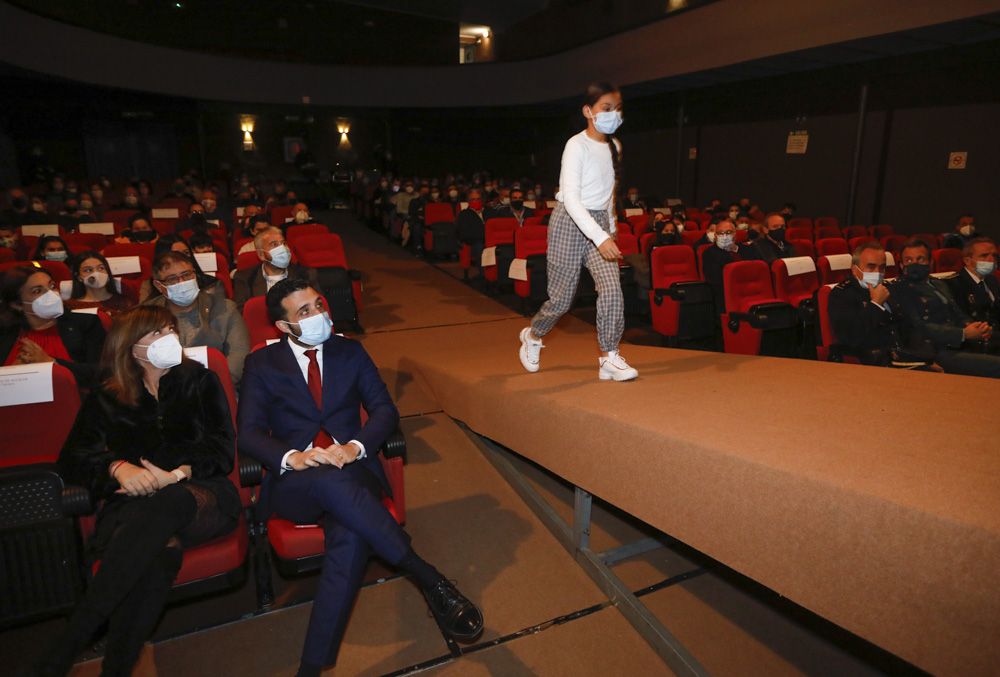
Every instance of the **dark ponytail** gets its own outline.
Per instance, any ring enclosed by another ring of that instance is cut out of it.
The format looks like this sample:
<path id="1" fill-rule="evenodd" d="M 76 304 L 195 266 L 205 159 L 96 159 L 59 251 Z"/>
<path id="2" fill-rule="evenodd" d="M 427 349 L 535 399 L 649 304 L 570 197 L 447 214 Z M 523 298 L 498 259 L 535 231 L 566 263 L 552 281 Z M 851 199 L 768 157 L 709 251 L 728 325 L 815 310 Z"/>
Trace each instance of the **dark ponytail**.
<path id="1" fill-rule="evenodd" d="M 596 81 L 589 84 L 586 90 L 584 100 L 584 104 L 592 108 L 603 95 L 620 91 L 617 87 L 611 83 L 604 81 Z M 617 196 L 619 182 L 621 169 L 620 157 L 615 135 L 607 135 L 607 139 L 612 159 L 615 178 L 615 188 L 612 195 Z"/>

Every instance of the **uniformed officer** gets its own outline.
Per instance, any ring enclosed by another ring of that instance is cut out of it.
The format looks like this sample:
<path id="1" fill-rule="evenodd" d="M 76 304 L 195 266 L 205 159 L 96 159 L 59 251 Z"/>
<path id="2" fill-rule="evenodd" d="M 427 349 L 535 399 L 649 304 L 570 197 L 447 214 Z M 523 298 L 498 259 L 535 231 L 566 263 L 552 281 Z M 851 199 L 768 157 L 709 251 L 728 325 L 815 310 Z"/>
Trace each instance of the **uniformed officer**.
<path id="1" fill-rule="evenodd" d="M 946 283 L 929 276 L 930 247 L 921 240 L 913 239 L 904 244 L 901 255 L 902 277 L 889 286 L 892 303 L 903 319 L 903 343 L 909 350 L 918 354 L 933 351 L 934 361 L 949 373 L 1000 378 L 1000 357 L 976 352 L 991 335 L 991 327 L 985 322 L 975 322 L 955 303 Z"/>
<path id="2" fill-rule="evenodd" d="M 894 349 L 899 345 L 897 319 L 889 302 L 890 294 L 884 282 L 886 263 L 885 249 L 878 243 L 873 241 L 856 248 L 852 258 L 851 277 L 835 286 L 829 295 L 829 312 L 831 324 L 841 354 L 856 356 L 862 364 L 886 366 L 892 361 Z"/>
<path id="3" fill-rule="evenodd" d="M 740 256 L 742 260 L 762 260 L 770 266 L 774 261 L 780 258 L 790 258 L 796 256 L 793 246 L 785 241 L 785 222 L 784 217 L 777 213 L 771 213 L 766 218 L 761 232 L 761 236 L 740 246 Z"/>
<path id="4" fill-rule="evenodd" d="M 963 248 L 964 269 L 948 281 L 952 295 L 959 307 L 974 321 L 985 322 L 991 325 L 993 331 L 989 346 L 991 353 L 1000 350 L 1000 336 L 996 331 L 1000 325 L 1000 282 L 995 275 L 997 254 L 997 245 L 988 237 L 978 237 L 967 242 Z"/>

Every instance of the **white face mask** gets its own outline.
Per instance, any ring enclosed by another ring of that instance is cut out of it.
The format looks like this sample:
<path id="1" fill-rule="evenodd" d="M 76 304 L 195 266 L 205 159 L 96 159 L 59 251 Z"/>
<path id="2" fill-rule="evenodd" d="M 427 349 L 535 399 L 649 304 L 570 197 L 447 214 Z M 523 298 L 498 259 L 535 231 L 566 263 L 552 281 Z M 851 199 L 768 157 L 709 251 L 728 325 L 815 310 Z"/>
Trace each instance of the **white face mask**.
<path id="1" fill-rule="evenodd" d="M 992 261 L 977 261 L 975 264 L 977 274 L 981 277 L 992 275 L 996 267 L 995 263 Z"/>
<path id="2" fill-rule="evenodd" d="M 83 282 L 86 287 L 93 289 L 100 289 L 106 287 L 109 277 L 107 273 L 103 272 L 96 272 L 83 279 Z"/>
<path id="3" fill-rule="evenodd" d="M 182 347 L 176 334 L 171 333 L 158 338 L 147 346 L 136 345 L 135 347 L 141 349 L 145 348 L 147 357 L 143 358 L 136 356 L 136 359 L 148 362 L 158 369 L 167 369 L 181 364 L 183 352 Z"/>
<path id="4" fill-rule="evenodd" d="M 32 301 L 31 306 L 31 313 L 37 317 L 48 320 L 55 319 L 63 315 L 64 309 L 62 299 L 59 294 L 50 289 Z"/>
<path id="5" fill-rule="evenodd" d="M 714 240 L 716 245 L 720 248 L 726 250 L 730 249 L 734 242 L 735 235 L 727 232 L 722 234 L 716 234 Z"/>
<path id="6" fill-rule="evenodd" d="M 285 269 L 290 265 L 291 255 L 289 248 L 285 245 L 280 245 L 270 250 L 270 264 L 278 268 Z"/>
<path id="7" fill-rule="evenodd" d="M 44 257 L 46 260 L 53 261 L 66 261 L 68 257 L 68 253 L 64 250 L 58 250 L 52 251 L 45 252 Z"/>
<path id="8" fill-rule="evenodd" d="M 870 286 L 875 287 L 881 284 L 883 280 L 883 274 L 877 271 L 870 272 L 866 271 L 862 271 L 862 277 L 861 282 L 863 287 L 867 289 Z"/>
<path id="9" fill-rule="evenodd" d="M 290 325 L 298 325 L 300 333 L 296 338 L 302 343 L 315 346 L 323 343 L 328 340 L 332 332 L 332 322 L 327 311 L 305 319 L 298 323 L 292 322 L 286 322 Z"/>
<path id="10" fill-rule="evenodd" d="M 964 225 L 959 230 L 960 234 L 966 237 L 972 236 L 975 231 L 975 225 Z"/>
<path id="11" fill-rule="evenodd" d="M 294 218 L 295 222 L 300 224 L 305 222 L 309 220 L 309 216 L 308 212 L 300 210 L 296 212 Z"/>
<path id="12" fill-rule="evenodd" d="M 198 280 L 196 279 L 186 280 L 166 287 L 166 294 L 168 299 L 176 305 L 184 307 L 190 306 L 198 296 L 199 290 Z"/>

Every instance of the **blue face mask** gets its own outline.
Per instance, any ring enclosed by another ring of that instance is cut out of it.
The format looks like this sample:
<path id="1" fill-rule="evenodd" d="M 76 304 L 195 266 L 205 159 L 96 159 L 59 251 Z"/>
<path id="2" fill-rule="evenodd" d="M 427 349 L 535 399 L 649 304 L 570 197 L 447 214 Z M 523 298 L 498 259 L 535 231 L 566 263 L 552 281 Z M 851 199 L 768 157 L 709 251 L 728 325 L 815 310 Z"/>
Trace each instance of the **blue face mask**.
<path id="1" fill-rule="evenodd" d="M 194 302 L 198 295 L 199 291 L 199 287 L 197 279 L 182 281 L 166 287 L 167 297 L 170 301 L 179 306 L 184 307 L 190 306 Z"/>
<path id="2" fill-rule="evenodd" d="M 293 322 L 288 322 L 289 325 L 298 325 L 300 334 L 296 337 L 301 343 L 314 346 L 321 344 L 331 337 L 332 329 L 332 322 L 328 313 L 324 312 L 323 313 L 311 316 L 297 323 Z"/>
<path id="3" fill-rule="evenodd" d="M 992 261 L 976 261 L 976 273 L 981 277 L 992 275 L 997 265 Z"/>
<path id="4" fill-rule="evenodd" d="M 51 261 L 63 261 L 67 260 L 68 256 L 67 252 L 64 250 L 57 251 L 49 251 L 44 253 L 44 259 Z"/>
<path id="5" fill-rule="evenodd" d="M 270 250 L 271 265 L 281 269 L 287 269 L 290 264 L 291 259 L 291 255 L 290 251 L 286 245 L 280 245 Z"/>
<path id="6" fill-rule="evenodd" d="M 599 132 L 605 134 L 614 134 L 623 122 L 623 117 L 621 111 L 603 111 L 597 113 L 594 117 L 595 129 Z"/>

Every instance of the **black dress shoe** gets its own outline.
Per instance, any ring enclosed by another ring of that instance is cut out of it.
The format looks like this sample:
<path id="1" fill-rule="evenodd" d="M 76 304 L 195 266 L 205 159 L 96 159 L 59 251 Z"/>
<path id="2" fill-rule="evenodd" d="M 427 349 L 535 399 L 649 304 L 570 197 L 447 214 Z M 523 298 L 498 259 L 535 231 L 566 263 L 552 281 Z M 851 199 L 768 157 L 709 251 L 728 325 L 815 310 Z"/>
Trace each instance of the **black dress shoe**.
<path id="1" fill-rule="evenodd" d="M 433 587 L 422 590 L 432 612 L 441 628 L 456 640 L 463 642 L 471 642 L 475 640 L 482 634 L 484 626 L 482 613 L 479 608 L 463 595 L 458 590 L 450 581 L 443 579 Z"/>

